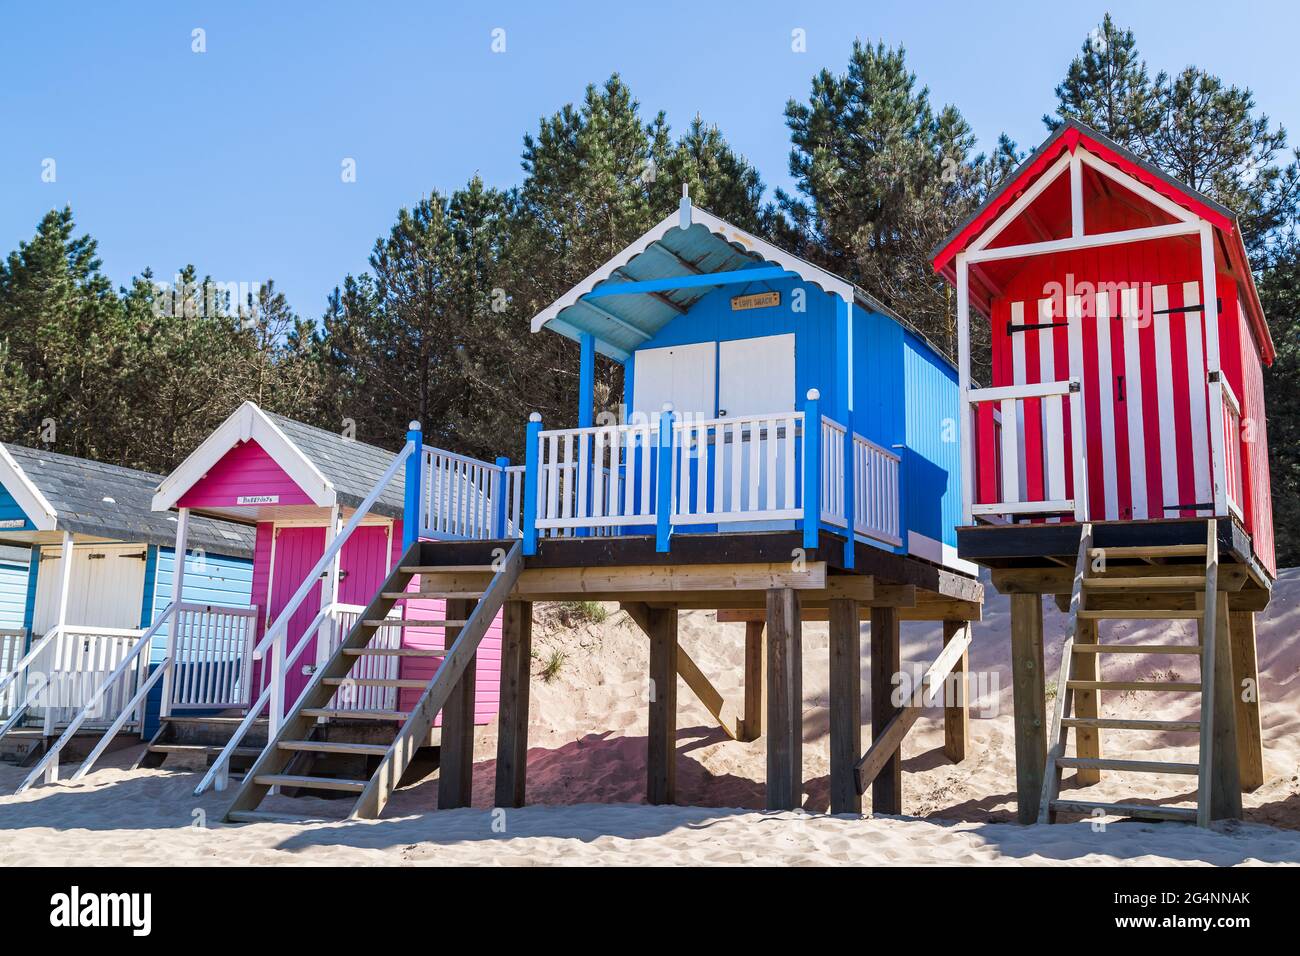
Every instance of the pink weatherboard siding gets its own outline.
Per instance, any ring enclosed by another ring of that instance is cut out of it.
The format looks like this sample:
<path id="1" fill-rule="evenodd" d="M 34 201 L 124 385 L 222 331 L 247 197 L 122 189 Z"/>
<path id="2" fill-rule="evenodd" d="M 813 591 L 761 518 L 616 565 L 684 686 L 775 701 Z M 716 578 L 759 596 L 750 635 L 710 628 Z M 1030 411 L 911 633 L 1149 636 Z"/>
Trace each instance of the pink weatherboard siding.
<path id="1" fill-rule="evenodd" d="M 255 440 L 251 440 L 229 450 L 198 483 L 192 486 L 178 502 L 178 506 L 194 508 L 230 506 L 237 505 L 239 496 L 262 495 L 277 495 L 279 504 L 292 505 L 314 503 Z"/>

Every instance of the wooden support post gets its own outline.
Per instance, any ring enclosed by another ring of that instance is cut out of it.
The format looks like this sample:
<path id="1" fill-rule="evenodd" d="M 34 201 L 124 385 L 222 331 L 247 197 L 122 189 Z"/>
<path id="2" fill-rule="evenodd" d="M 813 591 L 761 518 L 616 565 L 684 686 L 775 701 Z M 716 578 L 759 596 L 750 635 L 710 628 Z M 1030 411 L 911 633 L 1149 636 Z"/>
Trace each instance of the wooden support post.
<path id="1" fill-rule="evenodd" d="M 528 720 L 529 716 L 532 602 L 508 601 L 503 608 L 499 714 L 495 790 L 495 806 L 500 807 L 521 807 L 525 804 Z"/>
<path id="2" fill-rule="evenodd" d="M 802 628 L 799 592 L 787 587 L 767 591 L 767 673 L 768 677 L 767 734 L 767 809 L 772 810 L 791 810 L 802 806 L 803 794 L 802 758 Z"/>
<path id="3" fill-rule="evenodd" d="M 470 657 L 461 678 L 453 686 L 442 711 L 442 732 L 439 762 L 440 771 L 438 795 L 438 809 L 451 809 L 468 807 L 471 801 L 472 787 L 476 659 L 476 655 Z M 449 599 L 445 602 L 447 620 L 467 620 L 472 612 L 475 602 L 461 599 Z M 446 646 L 450 648 L 459 633 L 459 629 L 446 628 Z"/>
<path id="4" fill-rule="evenodd" d="M 1230 614 L 1230 637 L 1240 780 L 1243 792 L 1251 792 L 1263 785 L 1264 778 L 1257 664 L 1255 617 L 1253 612 L 1233 610 Z"/>
<path id="5" fill-rule="evenodd" d="M 1098 759 L 1101 755 L 1099 731 L 1095 728 L 1074 727 L 1076 755 L 1082 758 Z M 1096 718 L 1100 716 L 1100 692 L 1093 690 L 1074 691 L 1073 704 L 1074 716 L 1081 718 Z M 1100 655 L 1091 653 L 1076 654 L 1072 669 L 1078 680 L 1099 681 Z M 1098 621 L 1089 619 L 1077 619 L 1076 624 L 1076 644 L 1095 644 L 1098 640 Z M 1080 768 L 1075 771 L 1075 783 L 1081 786 L 1094 785 L 1101 781 L 1100 769 Z M 1064 694 L 1065 688 L 1057 687 L 1057 694 Z"/>
<path id="6" fill-rule="evenodd" d="M 1235 701 L 1237 697 L 1233 675 L 1230 630 L 1229 594 L 1220 590 L 1216 601 L 1213 740 L 1212 759 L 1210 773 L 1212 781 L 1210 816 L 1212 820 L 1223 819 L 1240 819 L 1242 815 L 1241 788 L 1238 760 Z"/>
<path id="7" fill-rule="evenodd" d="M 678 611 L 674 608 L 650 608 L 646 611 L 649 627 L 650 650 L 649 659 L 649 703 L 647 777 L 647 802 L 651 804 L 672 804 L 675 800 L 675 762 L 678 654 Z"/>
<path id="8" fill-rule="evenodd" d="M 944 753 L 952 762 L 959 763 L 965 759 L 969 740 L 969 690 L 968 681 L 969 651 L 963 651 L 958 662 L 954 665 L 950 679 L 944 682 L 944 724 L 945 734 Z M 966 621 L 943 621 L 944 646 L 948 644 L 970 626 Z"/>
<path id="9" fill-rule="evenodd" d="M 856 600 L 835 599 L 830 602 L 829 642 L 830 748 L 830 807 L 832 813 L 861 814 L 862 800 L 855 783 L 855 766 L 862 753 L 861 716 L 861 628 Z"/>
<path id="10" fill-rule="evenodd" d="M 895 679 L 901 670 L 899 619 L 897 609 L 892 607 L 872 607 L 870 627 L 871 641 L 871 717 L 873 743 L 902 709 L 894 704 Z M 901 814 L 902 808 L 901 747 L 886 763 L 872 782 L 872 813 Z"/>
<path id="11" fill-rule="evenodd" d="M 1023 824 L 1036 823 L 1041 797 L 1047 750 L 1047 730 L 1043 652 L 1042 596 L 1036 594 L 1015 593 L 1010 596 L 1014 724 L 1017 782 L 1018 821 Z"/>
<path id="12" fill-rule="evenodd" d="M 764 734 L 764 701 L 766 696 L 765 645 L 765 624 L 761 621 L 746 621 L 743 714 L 741 720 L 739 741 L 755 741 Z"/>

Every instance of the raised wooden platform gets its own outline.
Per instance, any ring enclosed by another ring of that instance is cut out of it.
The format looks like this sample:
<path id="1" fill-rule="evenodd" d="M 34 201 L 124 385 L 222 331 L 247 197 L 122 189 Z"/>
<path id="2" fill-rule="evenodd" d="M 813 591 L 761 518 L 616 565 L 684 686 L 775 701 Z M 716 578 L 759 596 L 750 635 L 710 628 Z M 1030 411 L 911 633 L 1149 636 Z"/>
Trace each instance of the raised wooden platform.
<path id="1" fill-rule="evenodd" d="M 970 621 L 980 620 L 984 589 L 976 578 L 919 559 L 856 543 L 851 568 L 845 566 L 845 539 L 823 532 L 820 548 L 805 549 L 797 531 L 676 535 L 668 553 L 657 552 L 653 536 L 551 538 L 540 541 L 537 554 L 526 558 L 505 604 L 496 790 L 498 805 L 522 805 L 524 793 L 532 603 L 580 600 L 617 602 L 645 633 L 649 646 L 647 797 L 654 804 L 675 800 L 677 677 L 683 681 L 735 740 L 767 739 L 767 808 L 777 810 L 802 807 L 802 621 L 830 620 L 832 651 L 830 666 L 831 811 L 860 814 L 864 790 L 872 788 L 875 813 L 902 812 L 900 743 L 919 712 L 920 696 L 902 708 L 892 704 L 892 685 L 899 668 L 899 623 L 904 620 L 943 621 L 947 647 L 924 690 L 931 696 L 949 675 L 964 680 Z M 738 706 L 726 701 L 677 641 L 679 610 L 717 609 L 719 621 L 745 622 L 744 700 Z M 449 593 L 480 586 L 512 541 L 433 542 L 419 544 L 421 589 Z M 872 621 L 873 747 L 863 756 L 861 736 L 861 627 L 861 620 Z M 965 694 L 945 700 L 945 751 L 954 761 L 964 759 L 968 737 Z"/>

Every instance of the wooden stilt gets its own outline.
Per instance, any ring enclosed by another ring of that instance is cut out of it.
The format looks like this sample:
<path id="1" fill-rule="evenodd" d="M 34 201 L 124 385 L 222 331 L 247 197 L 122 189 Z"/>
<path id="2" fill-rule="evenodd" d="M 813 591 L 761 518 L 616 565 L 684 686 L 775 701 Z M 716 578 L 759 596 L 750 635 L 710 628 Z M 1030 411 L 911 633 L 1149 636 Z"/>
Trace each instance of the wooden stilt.
<path id="1" fill-rule="evenodd" d="M 521 807 L 525 803 L 528 717 L 529 712 L 532 611 L 532 602 L 509 601 L 504 605 L 502 615 L 502 649 L 495 791 L 495 805 L 499 807 Z"/>
<path id="2" fill-rule="evenodd" d="M 872 607 L 870 624 L 871 642 L 871 709 L 873 741 L 877 739 L 902 708 L 894 704 L 895 680 L 901 669 L 899 621 L 897 609 L 892 607 Z M 872 783 L 872 813 L 900 814 L 902 810 L 901 748 L 891 756 Z"/>
<path id="3" fill-rule="evenodd" d="M 767 591 L 767 664 L 768 686 L 767 727 L 767 808 L 771 810 L 789 810 L 802 806 L 803 792 L 802 763 L 802 626 L 798 591 L 788 588 L 778 588 Z"/>
<path id="4" fill-rule="evenodd" d="M 739 739 L 743 741 L 753 741 L 760 738 L 764 731 L 764 700 L 766 695 L 765 646 L 765 624 L 761 621 L 748 621 L 746 625 L 745 645 L 744 700 Z"/>
<path id="5" fill-rule="evenodd" d="M 969 652 L 964 650 L 945 684 L 944 717 L 945 738 L 944 753 L 952 762 L 962 762 L 966 756 L 969 738 L 969 697 L 968 678 Z M 944 621 L 943 625 L 944 643 L 945 647 L 969 626 L 965 621 Z"/>
<path id="6" fill-rule="evenodd" d="M 1210 816 L 1212 820 L 1221 819 L 1240 819 L 1242 815 L 1241 784 L 1239 772 L 1235 701 L 1237 697 L 1233 675 L 1230 630 L 1229 594 L 1220 590 L 1216 600 L 1213 746 L 1210 773 L 1212 781 Z"/>
<path id="7" fill-rule="evenodd" d="M 453 686 L 442 712 L 442 734 L 439 761 L 438 809 L 452 809 L 470 806 L 472 792 L 473 754 L 476 678 L 476 654 L 469 659 L 462 677 Z M 467 620 L 473 610 L 474 601 L 449 598 L 446 602 L 447 620 Z M 459 633 L 459 629 L 447 628 L 445 647 L 450 647 Z"/>
<path id="8" fill-rule="evenodd" d="M 830 602 L 829 642 L 830 702 L 830 812 L 861 814 L 862 800 L 855 784 L 854 768 L 862 753 L 861 722 L 861 631 L 857 601 L 836 599 Z"/>
<path id="9" fill-rule="evenodd" d="M 1014 593 L 1010 596 L 1014 724 L 1017 779 L 1018 821 L 1024 824 L 1034 823 L 1038 816 L 1047 752 L 1047 725 L 1044 676 L 1042 598 L 1037 594 Z"/>
<path id="10" fill-rule="evenodd" d="M 1238 758 L 1241 787 L 1244 792 L 1251 792 L 1263 785 L 1264 777 L 1259 701 L 1255 621 L 1254 612 L 1233 610 L 1229 617 Z"/>
<path id="11" fill-rule="evenodd" d="M 1095 759 L 1101 758 L 1100 736 L 1098 730 L 1092 727 L 1075 726 L 1075 749 L 1077 757 Z M 1100 691 L 1091 689 L 1082 689 L 1074 691 L 1073 706 L 1073 716 L 1085 719 L 1094 719 L 1100 716 Z M 1099 681 L 1100 655 L 1091 653 L 1077 654 L 1073 666 L 1074 679 L 1084 681 Z M 1098 640 L 1098 621 L 1091 619 L 1077 619 L 1076 624 L 1076 644 L 1096 644 Z M 1081 786 L 1097 784 L 1101 779 L 1101 769 L 1080 768 L 1075 771 L 1075 783 Z M 1064 693 L 1064 688 L 1057 687 L 1057 694 Z"/>
<path id="12" fill-rule="evenodd" d="M 651 804 L 669 804 L 675 801 L 675 755 L 678 654 L 678 611 L 673 608 L 649 608 L 646 613 L 650 639 L 648 748 L 647 763 L 647 802 Z"/>

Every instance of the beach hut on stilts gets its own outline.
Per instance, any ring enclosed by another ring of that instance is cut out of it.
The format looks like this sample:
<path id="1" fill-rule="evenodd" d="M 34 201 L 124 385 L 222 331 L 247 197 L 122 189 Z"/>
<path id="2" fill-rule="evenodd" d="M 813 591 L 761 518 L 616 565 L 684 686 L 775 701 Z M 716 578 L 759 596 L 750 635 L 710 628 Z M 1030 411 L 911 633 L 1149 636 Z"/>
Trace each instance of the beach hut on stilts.
<path id="1" fill-rule="evenodd" d="M 268 794 L 345 794 L 353 818 L 377 817 L 440 722 L 438 807 L 468 806 L 472 784 L 474 726 L 485 689 L 497 707 L 496 804 L 519 807 L 525 798 L 532 611 L 536 601 L 617 601 L 646 633 L 649 665 L 647 800 L 674 802 L 678 679 L 712 711 L 728 736 L 768 741 L 767 806 L 787 810 L 802 806 L 802 621 L 830 620 L 831 803 L 835 812 L 858 812 L 869 787 L 877 813 L 902 810 L 901 742 L 926 703 L 965 672 L 971 622 L 981 615 L 982 588 L 955 550 L 959 511 L 958 371 L 914 328 L 853 285 L 717 218 L 684 198 L 679 208 L 532 320 L 534 334 L 563 334 L 581 345 L 576 427 L 548 428 L 536 414 L 519 423 L 527 444 L 524 463 L 475 460 L 424 445 L 417 426 L 395 456 L 363 465 L 356 445 L 339 444 L 335 486 L 348 477 L 358 500 L 328 519 L 344 526 L 301 581 L 299 595 L 340 557 L 336 545 L 384 500 L 402 529 L 398 556 L 357 601 L 366 606 L 316 660 L 304 687 L 283 694 L 286 711 L 237 787 L 227 820 L 285 819 L 284 809 L 261 806 Z M 746 623 L 744 700 L 727 701 L 677 643 L 679 610 L 717 608 L 720 619 Z M 403 678 L 401 703 L 363 715 L 384 726 L 383 738 L 323 740 L 320 722 L 338 719 L 342 689 L 369 685 L 368 670 L 395 656 L 420 660 L 427 669 Z M 223 502 L 199 496 L 198 475 L 218 486 L 219 458 L 198 454 L 161 488 L 157 504 L 216 515 L 273 520 L 290 499 L 258 499 L 248 485 L 224 485 Z M 946 642 L 912 696 L 892 699 L 900 661 L 900 621 L 942 621 Z M 250 411 L 230 427 L 249 458 L 277 457 L 273 426 L 297 443 L 285 421 Z M 593 385 L 597 355 L 625 369 L 625 414 L 597 421 Z M 872 624 L 872 745 L 864 751 L 860 720 L 863 620 Z M 960 761 L 966 750 L 966 699 L 944 696 L 947 755 Z M 384 635 L 425 625 L 440 629 L 437 647 L 395 642 Z M 197 787 L 221 784 L 241 743 L 239 731 Z M 368 758 L 347 768 L 326 766 L 313 756 L 333 749 Z M 280 640 L 292 600 L 262 635 L 261 658 Z M 309 496 L 321 479 L 301 466 L 293 483 Z M 310 505 L 333 509 L 338 500 L 321 494 Z M 429 602 L 439 610 L 412 616 L 416 602 Z M 500 650 L 490 641 L 500 618 Z M 292 672 L 290 646 L 280 673 Z"/>
<path id="2" fill-rule="evenodd" d="M 58 777 L 60 755 L 69 744 L 97 737 L 114 724 L 136 733 L 152 733 L 161 705 L 159 687 L 171 628 L 179 607 L 182 624 L 175 638 L 184 657 L 219 637 L 235 645 L 251 629 L 252 533 L 239 526 L 202 518 L 191 526 L 183 563 L 176 560 L 176 520 L 151 510 L 150 503 L 160 476 L 42 450 L 10 445 L 0 447 L 0 609 L 5 612 L 0 638 L 0 753 L 33 767 L 23 786 Z"/>
<path id="3" fill-rule="evenodd" d="M 1241 793 L 1263 783 L 1253 615 L 1267 605 L 1275 569 L 1262 370 L 1275 356 L 1237 221 L 1230 211 L 1079 123 L 1067 121 L 934 253 L 933 266 L 955 285 L 960 337 L 962 497 L 958 555 L 991 569 L 994 586 L 1010 595 L 1019 815 L 1022 822 L 1051 821 L 1061 812 L 1114 814 L 1207 822 L 1241 815 Z M 1088 800 L 1060 792 L 1063 769 L 1083 788 L 1107 774 L 1157 773 L 1195 782 L 1195 799 L 1174 805 Z M 1045 710 L 1042 596 L 1051 594 L 1070 617 L 1052 714 Z M 1112 639 L 1109 621 L 1194 620 L 1198 641 L 1147 645 Z M 1198 744 L 1196 762 L 1124 755 L 1124 735 L 1134 731 L 1162 732 Z M 1129 681 L 1108 679 L 1105 672 L 1135 655 L 1172 658 L 1197 676 Z M 1102 704 L 1116 692 L 1175 702 L 1193 694 L 1193 713 L 1167 707 L 1160 719 L 1108 716 Z M 968 315 L 973 312 L 992 334 L 989 355 L 976 354 Z"/>

